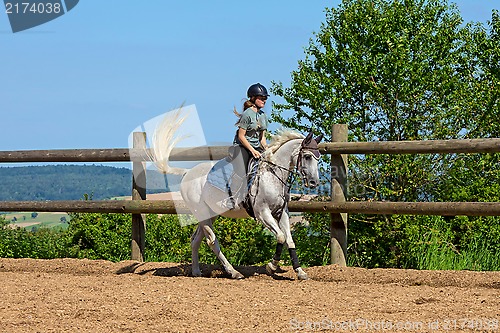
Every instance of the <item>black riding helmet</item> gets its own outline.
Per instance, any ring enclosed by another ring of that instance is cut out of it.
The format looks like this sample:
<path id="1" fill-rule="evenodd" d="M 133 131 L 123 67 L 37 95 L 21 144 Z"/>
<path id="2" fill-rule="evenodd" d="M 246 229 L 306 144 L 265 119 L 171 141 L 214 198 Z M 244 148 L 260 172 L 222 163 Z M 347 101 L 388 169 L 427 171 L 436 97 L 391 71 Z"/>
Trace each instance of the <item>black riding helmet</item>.
<path id="1" fill-rule="evenodd" d="M 247 93 L 247 97 L 250 98 L 256 96 L 264 96 L 268 97 L 269 95 L 266 88 L 262 85 L 259 83 L 258 83 L 251 85 L 248 89 Z"/>

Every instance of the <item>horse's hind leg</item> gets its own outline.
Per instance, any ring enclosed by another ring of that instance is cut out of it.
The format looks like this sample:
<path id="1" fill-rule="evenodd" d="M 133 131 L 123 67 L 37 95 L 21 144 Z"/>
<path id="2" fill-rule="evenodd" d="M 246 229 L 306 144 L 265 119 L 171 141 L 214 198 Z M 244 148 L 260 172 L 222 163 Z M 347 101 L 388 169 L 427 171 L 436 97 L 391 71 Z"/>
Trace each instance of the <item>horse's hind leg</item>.
<path id="1" fill-rule="evenodd" d="M 201 276 L 201 271 L 199 265 L 199 248 L 201 244 L 202 240 L 204 236 L 204 233 L 199 223 L 198 226 L 191 238 L 192 258 L 192 276 L 197 277 Z"/>
<path id="2" fill-rule="evenodd" d="M 204 233 L 207 240 L 207 243 L 212 250 L 214 252 L 228 274 L 230 274 L 233 279 L 241 279 L 245 277 L 233 267 L 222 253 L 218 240 L 213 230 L 213 222 L 216 218 L 211 218 L 213 219 L 205 220 L 200 222 L 200 226 L 203 230 Z"/>

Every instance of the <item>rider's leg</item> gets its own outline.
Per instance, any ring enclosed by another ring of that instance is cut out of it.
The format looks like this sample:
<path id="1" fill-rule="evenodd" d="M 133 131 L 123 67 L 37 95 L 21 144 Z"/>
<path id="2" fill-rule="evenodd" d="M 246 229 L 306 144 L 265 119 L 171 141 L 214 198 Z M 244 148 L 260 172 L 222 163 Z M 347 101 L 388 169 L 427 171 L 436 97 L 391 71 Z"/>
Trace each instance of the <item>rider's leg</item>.
<path id="1" fill-rule="evenodd" d="M 247 149 L 242 146 L 238 146 L 239 152 L 236 159 L 232 161 L 234 167 L 235 177 L 233 177 L 231 188 L 233 198 L 236 205 L 243 200 L 246 194 L 247 190 L 247 183 L 248 163 L 250 159 L 250 153 Z"/>

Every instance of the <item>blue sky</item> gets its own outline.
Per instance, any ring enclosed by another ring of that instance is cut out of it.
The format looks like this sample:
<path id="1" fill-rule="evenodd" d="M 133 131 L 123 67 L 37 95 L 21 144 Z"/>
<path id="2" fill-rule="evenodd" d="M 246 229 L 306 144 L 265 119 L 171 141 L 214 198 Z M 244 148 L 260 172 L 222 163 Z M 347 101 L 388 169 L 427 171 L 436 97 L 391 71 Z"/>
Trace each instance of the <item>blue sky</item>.
<path id="1" fill-rule="evenodd" d="M 143 123 L 182 104 L 195 104 L 208 144 L 229 144 L 235 131 L 232 107 L 240 108 L 248 86 L 258 81 L 269 87 L 272 80 L 288 83 L 291 71 L 296 69 L 298 60 L 304 57 L 303 49 L 324 20 L 324 7 L 336 7 L 340 1 L 283 1 L 249 1 L 81 0 L 73 10 L 52 21 L 24 32 L 12 34 L 5 11 L 0 11 L 0 97 L 1 131 L 0 150 L 95 148 L 127 148 L 129 132 Z M 492 8 L 500 8 L 491 0 L 461 0 L 456 2 L 465 20 L 485 22 L 490 19 Z M 270 112 L 272 96 L 265 111 Z"/>

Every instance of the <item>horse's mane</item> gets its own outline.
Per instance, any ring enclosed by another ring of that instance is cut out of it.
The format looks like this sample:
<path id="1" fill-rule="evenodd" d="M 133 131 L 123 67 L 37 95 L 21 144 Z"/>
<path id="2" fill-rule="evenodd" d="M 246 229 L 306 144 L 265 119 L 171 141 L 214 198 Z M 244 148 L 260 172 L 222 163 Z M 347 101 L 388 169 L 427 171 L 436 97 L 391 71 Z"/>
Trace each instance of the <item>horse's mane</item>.
<path id="1" fill-rule="evenodd" d="M 302 139 L 306 137 L 298 132 L 293 130 L 287 129 L 279 129 L 276 134 L 272 135 L 270 143 L 267 149 L 264 154 L 264 158 L 268 160 L 272 160 L 275 152 L 284 144 L 289 141 L 296 139 Z"/>

